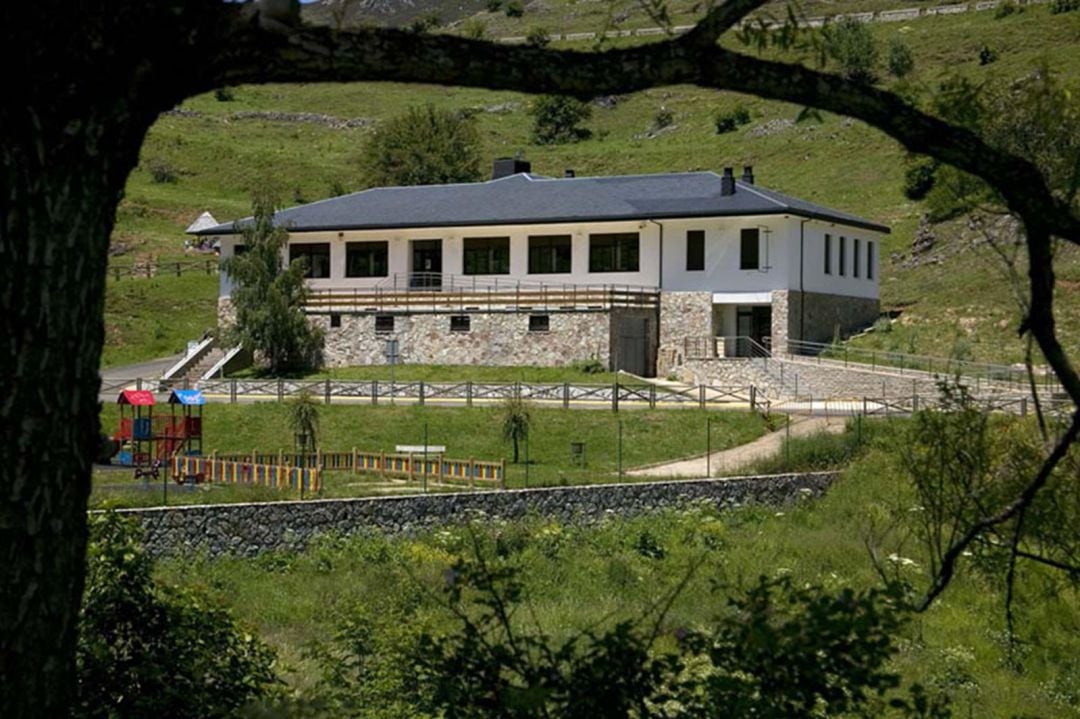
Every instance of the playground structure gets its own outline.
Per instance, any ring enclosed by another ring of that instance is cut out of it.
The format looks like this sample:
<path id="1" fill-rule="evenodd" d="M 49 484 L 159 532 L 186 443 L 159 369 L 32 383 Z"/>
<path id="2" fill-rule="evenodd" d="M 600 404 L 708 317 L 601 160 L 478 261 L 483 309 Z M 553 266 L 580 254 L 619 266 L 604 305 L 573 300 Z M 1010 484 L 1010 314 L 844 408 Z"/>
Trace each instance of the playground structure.
<path id="1" fill-rule="evenodd" d="M 155 414 L 156 399 L 149 390 L 125 389 L 117 397 L 120 413 L 119 426 L 111 438 L 121 446 L 116 458 L 119 464 L 134 467 L 136 477 L 157 476 L 160 468 L 170 466 L 176 456 L 197 456 L 202 454 L 202 410 L 205 400 L 200 391 L 178 389 L 171 392 L 167 401 L 169 414 Z"/>

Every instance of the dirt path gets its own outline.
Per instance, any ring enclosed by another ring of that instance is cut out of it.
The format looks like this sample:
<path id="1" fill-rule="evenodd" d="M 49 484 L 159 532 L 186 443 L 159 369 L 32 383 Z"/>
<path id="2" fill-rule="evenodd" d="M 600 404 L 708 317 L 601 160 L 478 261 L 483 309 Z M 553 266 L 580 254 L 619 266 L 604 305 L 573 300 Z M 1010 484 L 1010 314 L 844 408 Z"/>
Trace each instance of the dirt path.
<path id="1" fill-rule="evenodd" d="M 750 443 L 714 453 L 708 459 L 703 456 L 627 471 L 627 476 L 664 478 L 687 477 L 699 478 L 708 476 L 707 467 L 712 476 L 727 474 L 747 466 L 759 459 L 775 455 L 781 450 L 783 441 L 789 430 L 785 428 L 765 435 Z M 790 437 L 802 437 L 825 431 L 838 434 L 844 430 L 845 419 L 841 417 L 810 416 L 806 417 L 791 417 L 790 422 Z"/>

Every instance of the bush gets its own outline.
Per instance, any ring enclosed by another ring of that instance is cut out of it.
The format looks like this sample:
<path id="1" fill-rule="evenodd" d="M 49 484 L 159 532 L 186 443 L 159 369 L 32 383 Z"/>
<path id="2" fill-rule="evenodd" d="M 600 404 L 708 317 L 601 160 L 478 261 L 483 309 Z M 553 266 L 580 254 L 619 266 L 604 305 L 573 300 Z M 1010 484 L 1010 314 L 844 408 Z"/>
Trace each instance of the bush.
<path id="1" fill-rule="evenodd" d="M 669 109 L 661 106 L 654 116 L 654 128 L 661 129 L 667 127 L 673 124 L 674 120 L 674 113 Z"/>
<path id="2" fill-rule="evenodd" d="M 273 673 L 274 655 L 268 647 L 239 628 L 226 610 L 218 607 L 197 592 L 158 585 L 153 578 L 153 562 L 144 552 L 136 524 L 113 513 L 89 517 L 91 537 L 87 553 L 87 580 L 80 620 L 80 632 L 77 649 L 78 701 L 74 716 L 81 718 L 169 717 L 177 719 L 230 716 L 239 708 L 268 693 L 278 681 Z"/>
<path id="3" fill-rule="evenodd" d="M 749 111 L 744 107 L 740 105 L 730 111 L 718 113 L 714 119 L 717 134 L 723 134 L 736 130 L 737 128 L 750 122 L 751 118 Z"/>
<path id="4" fill-rule="evenodd" d="M 526 37 L 527 44 L 539 47 L 546 47 L 551 41 L 550 35 L 545 27 L 535 27 L 530 29 Z"/>
<path id="5" fill-rule="evenodd" d="M 216 89 L 214 94 L 217 101 L 222 102 L 227 102 L 232 101 L 235 99 L 233 90 L 228 87 L 222 87 Z"/>
<path id="6" fill-rule="evenodd" d="M 1011 0 L 1007 0 L 999 4 L 995 11 L 994 15 L 995 19 L 1002 19 L 1009 16 L 1023 12 L 1024 9 Z"/>
<path id="7" fill-rule="evenodd" d="M 998 59 L 997 52 L 988 46 L 984 44 L 979 52 L 979 65 L 984 66 L 993 63 Z"/>
<path id="8" fill-rule="evenodd" d="M 509 0 L 504 7 L 504 12 L 507 17 L 516 18 L 521 18 L 524 14 L 524 6 L 521 0 Z"/>
<path id="9" fill-rule="evenodd" d="M 369 184 L 379 186 L 418 185 L 477 181 L 481 179 L 479 147 L 479 136 L 473 121 L 449 110 L 428 105 L 422 108 L 413 108 L 384 122 L 368 140 L 362 153 L 364 178 Z"/>
<path id="10" fill-rule="evenodd" d="M 605 365 L 598 359 L 594 357 L 589 359 L 579 360 L 571 363 L 571 367 L 577 371 L 587 374 L 601 374 L 607 371 Z"/>
<path id="11" fill-rule="evenodd" d="M 152 182 L 159 184 L 169 184 L 178 182 L 178 173 L 169 163 L 159 160 L 149 162 L 147 169 L 150 174 Z"/>
<path id="12" fill-rule="evenodd" d="M 493 13 L 497 12 L 501 9 L 503 4 L 503 0 L 486 0 L 485 7 L 488 12 Z"/>
<path id="13" fill-rule="evenodd" d="M 823 29 L 825 52 L 839 64 L 843 75 L 851 81 L 867 84 L 873 83 L 876 78 L 875 67 L 878 60 L 878 51 L 875 38 L 870 30 L 865 24 L 849 18 L 844 18 L 836 24 Z"/>
<path id="14" fill-rule="evenodd" d="M 1058 14 L 1075 11 L 1080 9 L 1080 0 L 1052 0 L 1050 7 L 1051 14 Z"/>
<path id="15" fill-rule="evenodd" d="M 933 188 L 936 180 L 936 173 L 940 163 L 933 159 L 921 159 L 908 166 L 906 170 L 903 190 L 906 198 L 917 201 L 924 199 Z"/>
<path id="16" fill-rule="evenodd" d="M 410 31 L 417 34 L 422 34 L 441 26 L 441 18 L 435 11 L 424 15 L 414 20 L 409 27 Z"/>
<path id="17" fill-rule="evenodd" d="M 902 79 L 911 73 L 914 69 L 914 56 L 909 46 L 901 40 L 894 40 L 890 45 L 888 59 L 888 69 L 890 74 L 899 79 Z"/>
<path id="18" fill-rule="evenodd" d="M 537 144 L 560 144 L 576 142 L 587 138 L 592 134 L 588 129 L 580 127 L 580 124 L 591 117 L 591 106 L 572 97 L 557 95 L 545 95 L 537 99 L 529 110 L 534 119 L 532 134 L 533 142 Z"/>
<path id="19" fill-rule="evenodd" d="M 482 20 L 475 18 L 466 22 L 462 26 L 462 33 L 464 37 L 476 40 L 483 40 L 487 35 L 487 24 Z"/>

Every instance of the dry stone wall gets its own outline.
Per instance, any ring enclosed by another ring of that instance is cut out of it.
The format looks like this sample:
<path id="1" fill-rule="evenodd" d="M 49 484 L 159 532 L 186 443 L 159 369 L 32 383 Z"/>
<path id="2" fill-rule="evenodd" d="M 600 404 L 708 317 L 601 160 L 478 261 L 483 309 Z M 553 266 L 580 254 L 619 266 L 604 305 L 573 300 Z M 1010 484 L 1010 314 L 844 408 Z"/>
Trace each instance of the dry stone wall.
<path id="1" fill-rule="evenodd" d="M 684 339 L 710 337 L 714 334 L 712 323 L 713 307 L 711 292 L 660 292 L 660 303 L 659 348 L 657 363 L 657 375 L 662 377 L 667 375 L 684 363 Z"/>
<path id="2" fill-rule="evenodd" d="M 514 520 L 536 515 L 568 522 L 598 521 L 613 516 L 628 516 L 703 502 L 723 509 L 751 504 L 786 505 L 824 494 L 834 479 L 836 473 L 809 473 L 737 478 L 618 484 L 392 497 L 213 505 L 122 510 L 118 513 L 134 518 L 142 524 L 146 548 L 155 556 L 203 551 L 215 556 L 226 554 L 253 556 L 268 551 L 301 549 L 316 535 L 330 533 L 344 535 L 367 532 L 409 533 L 440 525 L 459 524 L 479 518 L 486 520 Z"/>

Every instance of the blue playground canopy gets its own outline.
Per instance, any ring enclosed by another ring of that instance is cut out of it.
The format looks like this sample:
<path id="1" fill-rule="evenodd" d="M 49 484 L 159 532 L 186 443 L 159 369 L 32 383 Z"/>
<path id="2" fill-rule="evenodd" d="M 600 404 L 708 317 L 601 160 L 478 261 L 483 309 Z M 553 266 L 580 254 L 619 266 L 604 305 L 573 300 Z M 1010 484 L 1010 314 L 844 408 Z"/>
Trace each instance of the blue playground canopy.
<path id="1" fill-rule="evenodd" d="M 194 405 L 205 405 L 205 399 L 201 391 L 193 389 L 176 389 L 171 392 L 168 401 L 171 404 Z"/>

